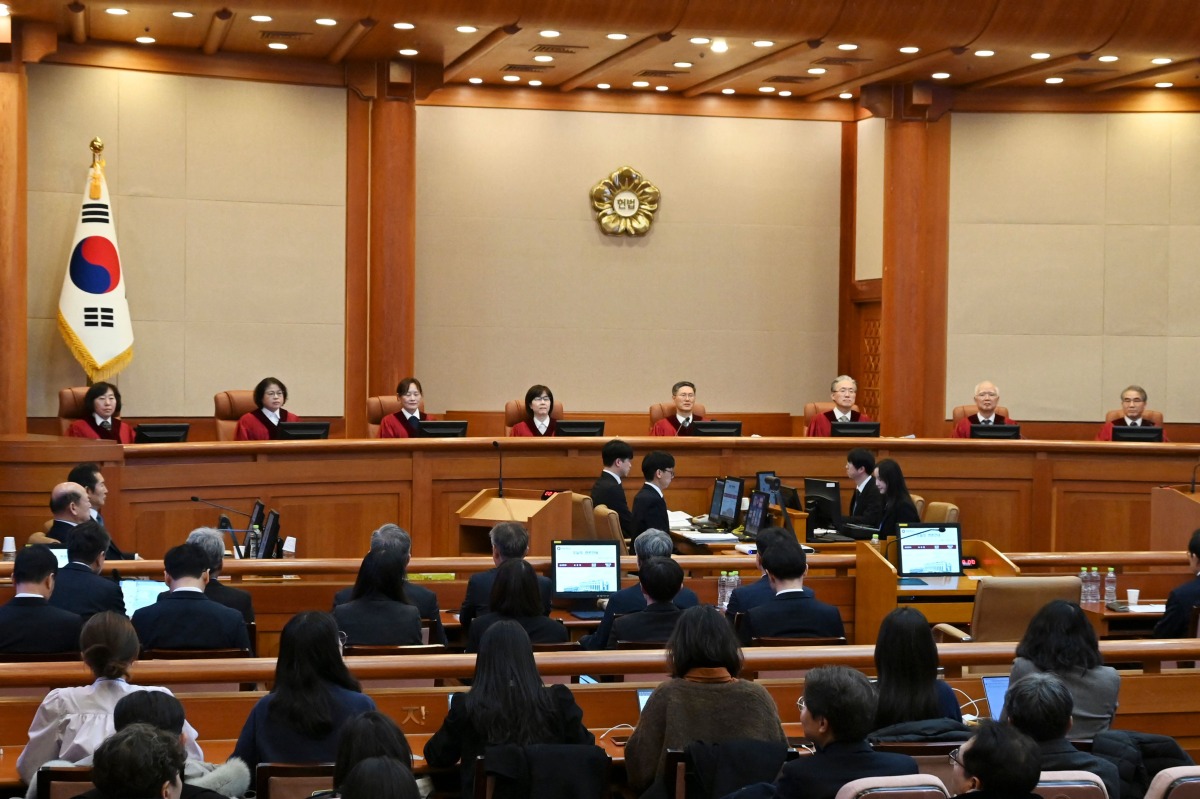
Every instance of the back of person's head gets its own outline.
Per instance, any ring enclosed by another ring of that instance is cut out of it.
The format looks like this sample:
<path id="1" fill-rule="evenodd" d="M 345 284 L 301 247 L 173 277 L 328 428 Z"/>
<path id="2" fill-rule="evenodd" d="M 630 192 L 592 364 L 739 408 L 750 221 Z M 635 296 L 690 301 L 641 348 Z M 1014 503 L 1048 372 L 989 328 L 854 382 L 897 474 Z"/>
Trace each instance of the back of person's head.
<path id="1" fill-rule="evenodd" d="M 1010 685 L 1005 695 L 1004 710 L 1010 724 L 1040 743 L 1065 737 L 1071 727 L 1073 700 L 1070 691 L 1060 679 L 1051 673 L 1034 672 Z"/>
<path id="2" fill-rule="evenodd" d="M 178 737 L 147 724 L 132 724 L 117 732 L 102 743 L 95 751 L 93 760 L 92 781 L 103 795 L 115 799 L 160 799 L 164 794 L 164 786 L 182 779 L 186 756 Z"/>
<path id="3" fill-rule="evenodd" d="M 80 503 L 86 494 L 80 490 L 82 486 L 78 488 L 70 487 L 61 489 L 56 485 L 56 491 L 51 492 L 51 497 L 49 501 L 49 508 L 56 517 L 66 512 L 72 503 Z"/>
<path id="4" fill-rule="evenodd" d="M 1200 529 L 1196 529 L 1192 534 L 1188 546 L 1188 552 L 1200 558 Z"/>
<path id="5" fill-rule="evenodd" d="M 130 668 L 139 655 L 140 646 L 135 629 L 127 616 L 113 611 L 104 611 L 90 617 L 83 625 L 80 636 L 80 647 L 82 658 L 97 678 L 116 679 L 127 677 Z"/>
<path id="6" fill-rule="evenodd" d="M 550 732 L 553 706 L 537 668 L 528 634 L 516 621 L 503 620 L 489 626 L 480 641 L 473 684 L 466 698 L 466 711 L 472 725 L 490 745 L 505 743 L 526 744 L 543 741 Z"/>
<path id="7" fill-rule="evenodd" d="M 341 786 L 349 773 L 358 763 L 369 758 L 378 757 L 394 758 L 410 768 L 412 763 L 412 751 L 403 732 L 390 717 L 378 711 L 366 711 L 347 721 L 341 729 L 334 768 L 333 781 L 334 786 Z"/>
<path id="8" fill-rule="evenodd" d="M 357 763 L 341 783 L 337 783 L 338 793 L 341 799 L 420 799 L 420 793 L 413 774 L 401 761 L 391 757 L 371 757 Z"/>
<path id="9" fill-rule="evenodd" d="M 711 605 L 699 605 L 683 610 L 666 644 L 668 663 L 673 677 L 683 677 L 693 668 L 725 668 L 734 678 L 739 674 L 742 666 L 742 652 L 731 626 L 723 614 Z"/>
<path id="10" fill-rule="evenodd" d="M 113 710 L 113 722 L 116 730 L 120 730 L 132 724 L 147 724 L 155 728 L 179 736 L 182 732 L 185 720 L 185 711 L 179 700 L 171 694 L 163 691 L 138 690 L 126 695 L 118 701 Z"/>
<path id="11" fill-rule="evenodd" d="M 95 520 L 89 520 L 75 526 L 68 535 L 67 550 L 69 561 L 91 564 L 108 548 L 111 539 L 107 532 Z"/>
<path id="12" fill-rule="evenodd" d="M 517 618 L 542 615 L 544 611 L 536 573 L 532 566 L 522 558 L 505 560 L 498 568 L 489 599 L 489 610 L 513 618 Z"/>
<path id="13" fill-rule="evenodd" d="M 898 607 L 887 615 L 880 625 L 874 652 L 874 658 L 878 679 L 878 703 L 875 727 L 879 729 L 893 724 L 937 718 L 941 715 L 935 687 L 937 677 L 938 653 L 928 621 L 920 611 L 911 607 Z"/>
<path id="14" fill-rule="evenodd" d="M 41 544 L 36 544 L 23 547 L 16 555 L 12 574 L 13 584 L 29 583 L 33 584 L 40 583 L 52 574 L 57 574 L 58 570 L 57 558 L 53 552 L 48 546 Z"/>
<path id="15" fill-rule="evenodd" d="M 620 439 L 612 439 L 603 446 L 602 451 L 602 459 L 603 465 L 607 467 L 611 466 L 618 460 L 625 460 L 632 459 L 634 455 L 634 451 L 632 446 L 626 442 Z"/>
<path id="16" fill-rule="evenodd" d="M 406 602 L 404 586 L 409 559 L 407 554 L 396 548 L 371 549 L 362 561 L 352 592 L 352 600 L 372 596 L 382 596 L 397 602 Z"/>
<path id="17" fill-rule="evenodd" d="M 881 459 L 876 465 L 880 481 L 884 483 L 886 487 L 885 502 L 889 505 L 902 501 L 912 502 L 901 467 L 894 459 Z"/>
<path id="18" fill-rule="evenodd" d="M 67 482 L 71 482 L 79 484 L 89 491 L 95 491 L 98 481 L 98 476 L 101 472 L 99 465 L 92 463 L 82 463 L 72 468 L 67 477 Z"/>
<path id="19" fill-rule="evenodd" d="M 795 534 L 781 527 L 766 527 L 760 529 L 755 540 L 757 551 L 760 556 L 766 551 L 777 544 L 797 541 Z"/>
<path id="20" fill-rule="evenodd" d="M 780 542 L 776 545 L 770 546 L 760 557 L 763 569 L 777 580 L 791 580 L 802 578 L 807 570 L 806 554 L 793 537 L 791 542 Z"/>
<path id="21" fill-rule="evenodd" d="M 877 699 L 874 687 L 862 673 L 845 666 L 823 666 L 807 672 L 804 684 L 804 699 L 810 716 L 824 718 L 829 725 L 834 741 L 859 741 L 865 739 L 874 727 Z"/>
<path id="22" fill-rule="evenodd" d="M 166 553 L 163 560 L 165 572 L 174 580 L 185 578 L 200 579 L 210 567 L 210 557 L 203 547 L 197 544 L 186 543 L 171 548 Z"/>
<path id="23" fill-rule="evenodd" d="M 386 523 L 372 532 L 370 542 L 370 550 L 385 549 L 398 549 L 406 559 L 411 558 L 411 537 L 407 531 L 393 523 Z"/>
<path id="24" fill-rule="evenodd" d="M 501 522 L 493 527 L 489 534 L 490 541 L 494 549 L 501 559 L 523 558 L 527 553 L 529 546 L 529 535 L 527 530 L 522 524 L 515 522 Z"/>
<path id="25" fill-rule="evenodd" d="M 652 451 L 643 458 L 641 466 L 642 473 L 646 481 L 652 481 L 658 471 L 672 469 L 675 467 L 675 459 L 671 454 L 661 451 Z"/>
<path id="26" fill-rule="evenodd" d="M 872 473 L 876 466 L 876 461 L 874 453 L 867 449 L 863 448 L 854 448 L 847 454 L 847 462 L 856 469 L 861 469 L 865 470 L 868 476 Z"/>
<path id="27" fill-rule="evenodd" d="M 1063 673 L 1074 671 L 1081 673 L 1102 664 L 1095 630 L 1078 604 L 1059 599 L 1051 601 L 1041 608 L 1030 622 L 1016 650 L 1017 656 L 1030 660 L 1039 670 Z"/>
<path id="28" fill-rule="evenodd" d="M 995 796 L 1024 797 L 1033 792 L 1041 776 L 1041 759 L 1037 745 L 1032 739 L 1012 726 L 993 722 L 986 722 L 980 726 L 967 747 L 960 753 L 960 763 L 966 776 L 976 781 L 976 789 L 982 789 Z"/>
<path id="29" fill-rule="evenodd" d="M 648 529 L 640 534 L 635 538 L 633 546 L 639 565 L 654 557 L 670 557 L 673 550 L 673 541 L 667 532 L 656 529 Z"/>
<path id="30" fill-rule="evenodd" d="M 361 686 L 351 675 L 342 658 L 337 625 L 330 614 L 317 611 L 305 611 L 297 614 L 285 624 L 281 634 L 275 674 L 274 697 L 269 707 L 269 714 L 280 718 L 294 729 L 310 737 L 319 738 L 330 733 L 334 726 L 329 684 L 360 692 Z"/>
<path id="31" fill-rule="evenodd" d="M 656 603 L 669 602 L 673 600 L 682 587 L 684 576 L 682 568 L 673 559 L 662 557 L 656 557 L 639 566 L 639 582 L 645 594 Z"/>
<path id="32" fill-rule="evenodd" d="M 222 570 L 225 550 L 224 541 L 224 535 L 221 531 L 211 527 L 201 527 L 193 530 L 188 536 L 184 543 L 200 547 L 205 553 L 211 576 L 215 577 Z"/>

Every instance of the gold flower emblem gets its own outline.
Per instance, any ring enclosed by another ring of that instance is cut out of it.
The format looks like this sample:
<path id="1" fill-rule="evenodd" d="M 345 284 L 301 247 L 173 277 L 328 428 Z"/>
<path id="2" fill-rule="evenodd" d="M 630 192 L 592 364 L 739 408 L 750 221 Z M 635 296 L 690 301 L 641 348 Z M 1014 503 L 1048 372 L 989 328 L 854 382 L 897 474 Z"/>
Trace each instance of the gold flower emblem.
<path id="1" fill-rule="evenodd" d="M 605 234 L 638 236 L 646 234 L 649 230 L 660 199 L 660 191 L 632 167 L 623 166 L 592 188 L 591 193 L 592 203 L 597 212 L 598 221 Z"/>

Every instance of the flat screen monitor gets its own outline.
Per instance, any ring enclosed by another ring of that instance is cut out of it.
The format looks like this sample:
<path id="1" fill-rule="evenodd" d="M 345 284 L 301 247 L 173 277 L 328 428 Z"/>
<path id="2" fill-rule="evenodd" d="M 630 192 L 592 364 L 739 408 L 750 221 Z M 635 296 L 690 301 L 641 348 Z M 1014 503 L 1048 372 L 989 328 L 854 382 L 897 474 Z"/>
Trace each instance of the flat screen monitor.
<path id="1" fill-rule="evenodd" d="M 789 508 L 798 511 L 803 511 L 804 507 L 798 490 L 794 487 L 781 484 L 778 487 L 780 503 L 782 508 Z"/>
<path id="2" fill-rule="evenodd" d="M 1112 441 L 1119 442 L 1163 442 L 1163 428 L 1139 426 L 1135 427 L 1125 426 L 1112 426 Z"/>
<path id="3" fill-rule="evenodd" d="M 725 481 L 723 478 L 715 478 L 708 513 L 709 521 L 715 524 L 720 513 Z"/>
<path id="4" fill-rule="evenodd" d="M 591 437 L 604 436 L 605 420 L 558 420 L 556 424 L 556 436 L 563 437 Z"/>
<path id="5" fill-rule="evenodd" d="M 165 582 L 146 580 L 121 579 L 120 584 L 127 616 L 132 617 L 136 611 L 144 607 L 154 605 L 160 595 L 169 590 Z"/>
<path id="6" fill-rule="evenodd" d="M 437 420 L 439 421 L 424 420 L 418 422 L 418 438 L 461 438 L 466 437 L 468 421 Z"/>
<path id="7" fill-rule="evenodd" d="M 258 526 L 261 532 L 265 519 L 265 506 L 260 500 L 256 500 L 250 513 L 247 525 L 247 529 L 253 529 L 254 526 Z"/>
<path id="8" fill-rule="evenodd" d="M 955 576 L 962 574 L 962 548 L 960 527 L 957 523 L 917 524 L 900 523 L 897 530 L 898 563 L 897 570 L 900 577 Z"/>
<path id="9" fill-rule="evenodd" d="M 279 438 L 283 440 L 323 440 L 328 438 L 330 423 L 317 421 L 311 422 L 301 421 L 297 422 L 280 422 L 278 426 Z"/>
<path id="10" fill-rule="evenodd" d="M 714 518 L 710 513 L 710 521 L 719 526 L 732 530 L 737 524 L 744 488 L 744 482 L 741 478 L 726 477 L 724 481 L 717 512 Z"/>
<path id="11" fill-rule="evenodd" d="M 51 552 L 55 555 L 59 569 L 65 567 L 69 562 L 67 547 L 58 546 L 50 547 Z"/>
<path id="12" fill-rule="evenodd" d="M 758 471 L 756 474 L 756 490 L 762 492 L 768 493 L 770 504 L 779 505 L 779 495 L 778 486 L 780 482 L 774 471 Z"/>
<path id="13" fill-rule="evenodd" d="M 280 555 L 278 551 L 279 537 L 279 513 L 272 509 L 267 515 L 262 531 L 262 535 L 258 550 L 255 556 L 259 558 L 276 558 Z"/>
<path id="14" fill-rule="evenodd" d="M 839 482 L 835 481 L 815 478 L 805 478 L 805 509 L 808 514 L 808 529 L 835 529 L 841 525 L 842 518 Z"/>
<path id="15" fill-rule="evenodd" d="M 640 688 L 636 690 L 638 695 L 639 712 L 643 711 L 647 702 L 654 690 L 653 688 Z"/>
<path id="16" fill-rule="evenodd" d="M 989 715 L 992 720 L 999 722 L 1002 718 L 1004 703 L 1010 680 L 1008 675 L 987 676 L 981 677 L 989 709 Z"/>
<path id="17" fill-rule="evenodd" d="M 762 527 L 767 526 L 768 516 L 769 494 L 761 491 L 752 491 L 744 521 L 744 533 L 748 536 L 756 536 Z"/>
<path id="18" fill-rule="evenodd" d="M 191 425 L 187 423 L 144 423 L 136 426 L 134 443 L 175 443 L 186 442 Z"/>
<path id="19" fill-rule="evenodd" d="M 851 421 L 847 422 L 832 422 L 830 437 L 878 438 L 880 434 L 880 423 L 872 421 Z"/>
<path id="20" fill-rule="evenodd" d="M 740 437 L 742 433 L 742 421 L 718 421 L 706 420 L 704 421 L 693 421 L 691 425 L 696 436 L 721 437 Z"/>
<path id="21" fill-rule="evenodd" d="M 1016 425 L 1006 424 L 1002 425 L 998 424 L 987 425 L 979 424 L 973 424 L 970 428 L 970 438 L 981 439 L 1020 439 L 1020 426 Z"/>
<path id="22" fill-rule="evenodd" d="M 561 599 L 594 599 L 609 596 L 620 589 L 620 562 L 619 545 L 616 540 L 554 540 L 552 544 L 552 583 L 555 597 Z"/>

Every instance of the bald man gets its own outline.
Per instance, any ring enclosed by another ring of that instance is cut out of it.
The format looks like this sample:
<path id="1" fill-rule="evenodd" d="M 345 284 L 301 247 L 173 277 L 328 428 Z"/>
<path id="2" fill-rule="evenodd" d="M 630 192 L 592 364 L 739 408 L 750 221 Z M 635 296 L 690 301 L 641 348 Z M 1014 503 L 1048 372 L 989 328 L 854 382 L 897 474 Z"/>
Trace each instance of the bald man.
<path id="1" fill-rule="evenodd" d="M 953 433 L 953 438 L 970 438 L 971 428 L 974 424 L 993 425 L 1005 425 L 1018 424 L 1015 420 L 997 413 L 1000 395 L 997 387 L 991 381 L 983 381 L 975 387 L 974 401 L 977 407 L 977 413 L 966 416 L 956 423 Z"/>
<path id="2" fill-rule="evenodd" d="M 835 408 L 815 416 L 810 422 L 806 433 L 807 437 L 827 437 L 831 435 L 832 424 L 836 422 L 872 422 L 870 417 L 853 409 L 857 395 L 857 382 L 849 375 L 840 375 L 831 382 L 831 397 Z"/>
<path id="3" fill-rule="evenodd" d="M 56 485 L 52 491 L 49 506 L 53 514 L 53 523 L 46 536 L 54 541 L 48 542 L 51 546 L 67 544 L 71 532 L 75 526 L 91 519 L 91 505 L 87 491 L 83 486 L 75 482 L 65 482 Z"/>

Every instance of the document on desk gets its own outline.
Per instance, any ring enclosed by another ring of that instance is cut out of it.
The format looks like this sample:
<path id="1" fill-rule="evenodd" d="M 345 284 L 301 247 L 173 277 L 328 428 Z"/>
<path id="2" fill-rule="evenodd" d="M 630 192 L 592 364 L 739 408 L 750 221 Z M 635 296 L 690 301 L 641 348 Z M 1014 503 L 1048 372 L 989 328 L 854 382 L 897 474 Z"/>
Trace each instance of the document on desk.
<path id="1" fill-rule="evenodd" d="M 1166 607 L 1165 603 L 1163 604 L 1145 604 L 1131 605 L 1128 607 L 1128 611 L 1134 613 L 1165 613 Z"/>
<path id="2" fill-rule="evenodd" d="M 693 543 L 701 543 L 705 544 L 718 543 L 734 543 L 739 541 L 738 537 L 732 533 L 714 532 L 710 533 L 691 531 L 677 531 L 681 535 Z"/>
<path id="3" fill-rule="evenodd" d="M 669 527 L 674 530 L 683 529 L 690 529 L 692 526 L 691 516 L 687 513 L 682 511 L 668 511 Z"/>

